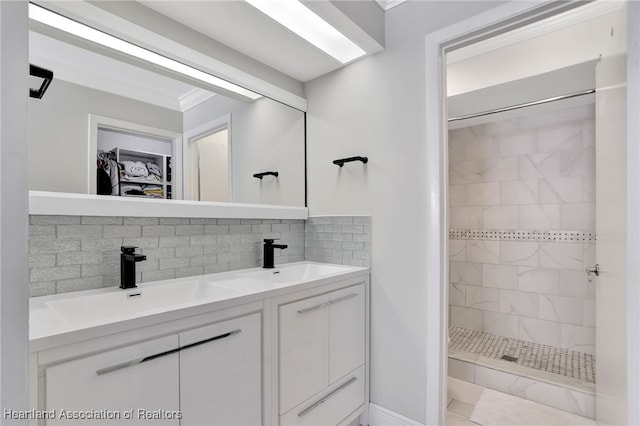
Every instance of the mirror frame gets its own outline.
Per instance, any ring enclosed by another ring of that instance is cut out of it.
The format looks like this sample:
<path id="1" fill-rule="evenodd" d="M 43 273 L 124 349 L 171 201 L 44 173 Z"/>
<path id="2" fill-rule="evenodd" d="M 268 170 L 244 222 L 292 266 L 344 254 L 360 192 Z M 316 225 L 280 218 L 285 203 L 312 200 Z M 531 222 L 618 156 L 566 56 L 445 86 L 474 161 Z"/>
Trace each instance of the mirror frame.
<path id="1" fill-rule="evenodd" d="M 196 64 L 201 70 L 239 85 L 280 103 L 301 111 L 304 115 L 304 133 L 303 137 L 304 149 L 304 207 L 231 203 L 226 203 L 179 200 L 114 199 L 110 196 L 38 191 L 29 191 L 29 215 L 36 215 L 166 217 L 226 218 L 308 219 L 307 197 L 306 120 L 307 103 L 306 99 L 266 81 L 242 71 L 134 23 L 123 19 L 99 7 L 83 2 L 46 2 L 44 6 L 61 14 L 128 41 L 145 47 L 187 64 Z M 37 4 L 43 2 L 33 1 Z"/>

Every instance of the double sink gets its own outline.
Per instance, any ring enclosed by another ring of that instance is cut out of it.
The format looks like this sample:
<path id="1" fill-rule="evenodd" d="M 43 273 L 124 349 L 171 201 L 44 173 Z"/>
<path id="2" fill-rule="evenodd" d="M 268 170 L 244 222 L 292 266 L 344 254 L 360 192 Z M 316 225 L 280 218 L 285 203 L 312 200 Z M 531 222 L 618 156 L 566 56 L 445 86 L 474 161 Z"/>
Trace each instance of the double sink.
<path id="1" fill-rule="evenodd" d="M 280 266 L 273 269 L 251 269 L 139 284 L 137 288 L 124 290 L 113 288 L 85 291 L 33 298 L 31 300 L 31 338 L 41 335 L 44 328 L 51 328 L 51 323 L 60 323 L 63 329 L 76 329 L 94 325 L 111 323 L 224 300 L 232 299 L 258 293 L 268 292 L 295 285 L 319 280 L 365 269 L 340 265 L 300 262 Z"/>

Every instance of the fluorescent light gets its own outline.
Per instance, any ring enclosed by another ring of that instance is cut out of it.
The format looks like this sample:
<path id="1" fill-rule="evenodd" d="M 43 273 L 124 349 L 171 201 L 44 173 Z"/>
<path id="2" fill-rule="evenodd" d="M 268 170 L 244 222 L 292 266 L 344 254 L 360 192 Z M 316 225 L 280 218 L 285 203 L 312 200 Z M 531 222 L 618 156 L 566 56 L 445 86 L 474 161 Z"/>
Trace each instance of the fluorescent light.
<path id="1" fill-rule="evenodd" d="M 346 63 L 366 54 L 366 52 L 343 34 L 297 0 L 244 0 L 249 4 L 299 36 L 342 63 Z"/>
<path id="2" fill-rule="evenodd" d="M 256 93 L 197 69 L 128 42 L 58 14 L 36 5 L 29 3 L 29 17 L 34 20 L 84 39 L 143 60 L 150 63 L 192 78 L 199 81 L 216 86 L 254 100 L 263 97 Z"/>

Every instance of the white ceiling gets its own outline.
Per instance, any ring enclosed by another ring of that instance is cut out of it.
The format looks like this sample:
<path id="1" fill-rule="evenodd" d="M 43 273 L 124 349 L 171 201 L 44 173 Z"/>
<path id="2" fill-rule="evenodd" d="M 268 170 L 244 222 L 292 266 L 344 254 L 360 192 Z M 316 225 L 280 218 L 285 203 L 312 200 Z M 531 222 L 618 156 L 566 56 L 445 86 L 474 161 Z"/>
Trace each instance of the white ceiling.
<path id="1" fill-rule="evenodd" d="M 165 1 L 137 0 L 139 4 L 188 27 L 246 56 L 254 59 L 301 82 L 305 82 L 345 66 L 243 1 L 233 0 L 169 0 Z M 55 71 L 55 78 L 72 82 L 88 87 L 143 101 L 179 111 L 183 111 L 215 94 L 210 92 L 113 58 L 31 31 L 30 36 L 30 61 Z M 351 25 L 358 26 L 344 17 L 336 23 L 362 43 L 376 42 L 345 24 L 345 19 Z M 396 6 L 407 0 L 375 0 L 384 11 Z M 374 48 L 369 44 L 370 53 L 383 48 L 377 44 Z M 323 5 L 319 2 L 314 4 L 314 9 Z M 64 6 L 59 13 L 65 14 Z M 330 2 L 325 0 L 328 8 Z"/>
<path id="2" fill-rule="evenodd" d="M 243 1 L 194 1 L 190 0 L 170 1 L 141 0 L 140 3 L 245 55 L 253 58 L 275 69 L 300 81 L 305 82 L 342 67 L 342 64 L 269 18 Z"/>
<path id="3" fill-rule="evenodd" d="M 110 93 L 134 99 L 160 106 L 178 111 L 184 111 L 215 95 L 211 92 L 162 75 L 44 35 L 30 30 L 29 39 L 29 62 L 48 69 L 54 70 L 54 80 L 58 79 Z"/>

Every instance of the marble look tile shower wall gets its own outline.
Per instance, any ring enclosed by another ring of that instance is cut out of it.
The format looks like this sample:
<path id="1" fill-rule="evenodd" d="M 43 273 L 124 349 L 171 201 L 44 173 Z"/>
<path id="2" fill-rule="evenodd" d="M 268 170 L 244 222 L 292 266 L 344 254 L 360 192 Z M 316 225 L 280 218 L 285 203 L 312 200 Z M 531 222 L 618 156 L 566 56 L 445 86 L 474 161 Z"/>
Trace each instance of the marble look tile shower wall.
<path id="1" fill-rule="evenodd" d="M 584 268 L 595 262 L 595 161 L 594 106 L 591 105 L 454 130 L 449 132 L 450 224 L 450 325 L 457 326 L 584 352 L 593 353 L 595 337 L 595 287 L 587 279 Z"/>

